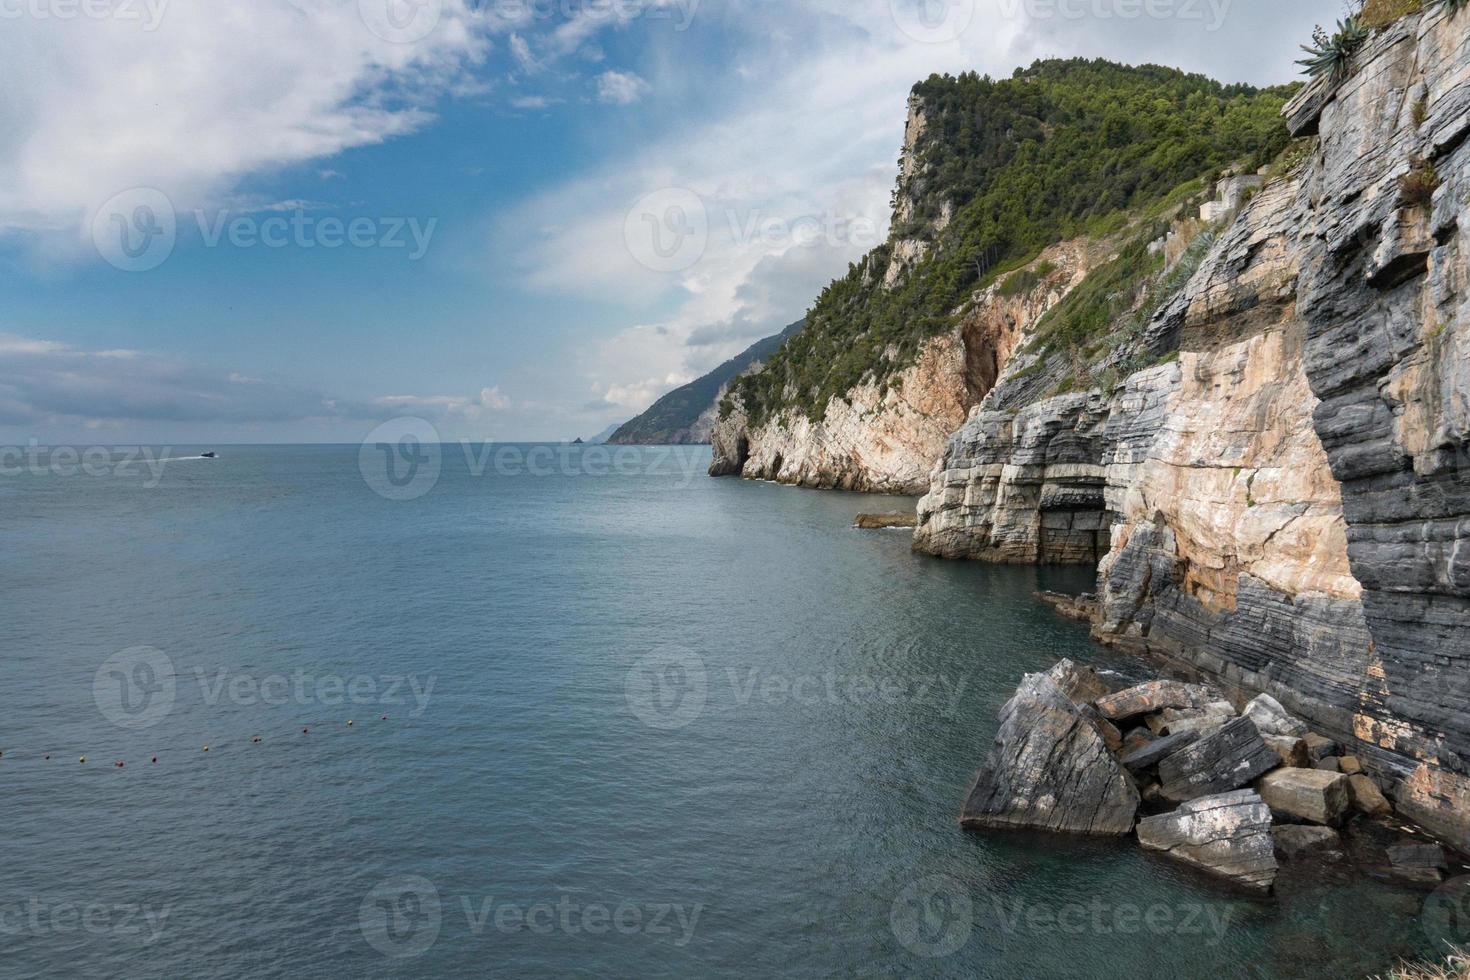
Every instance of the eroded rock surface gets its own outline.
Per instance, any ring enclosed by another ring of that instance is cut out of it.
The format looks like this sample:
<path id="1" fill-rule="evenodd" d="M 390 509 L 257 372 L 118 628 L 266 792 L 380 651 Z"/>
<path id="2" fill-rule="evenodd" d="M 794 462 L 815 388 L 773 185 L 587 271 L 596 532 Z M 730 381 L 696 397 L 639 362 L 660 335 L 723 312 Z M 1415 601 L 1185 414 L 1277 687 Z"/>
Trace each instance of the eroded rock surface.
<path id="1" fill-rule="evenodd" d="M 1185 803 L 1175 812 L 1146 818 L 1138 823 L 1138 839 L 1145 849 L 1165 852 L 1172 858 L 1228 879 L 1253 891 L 1270 892 L 1278 871 L 1269 809 L 1255 792 L 1243 790 L 1198 799 Z"/>
<path id="2" fill-rule="evenodd" d="M 995 743 L 970 792 L 961 817 L 962 825 L 970 829 L 1022 828 L 1093 834 L 1125 834 L 1132 830 L 1139 803 L 1138 792 L 1089 718 L 1085 703 L 1076 702 L 1066 693 L 1071 690 L 1086 698 L 1091 680 L 1070 661 L 1063 661 L 1050 671 L 1026 676 L 1012 699 L 1002 708 Z"/>

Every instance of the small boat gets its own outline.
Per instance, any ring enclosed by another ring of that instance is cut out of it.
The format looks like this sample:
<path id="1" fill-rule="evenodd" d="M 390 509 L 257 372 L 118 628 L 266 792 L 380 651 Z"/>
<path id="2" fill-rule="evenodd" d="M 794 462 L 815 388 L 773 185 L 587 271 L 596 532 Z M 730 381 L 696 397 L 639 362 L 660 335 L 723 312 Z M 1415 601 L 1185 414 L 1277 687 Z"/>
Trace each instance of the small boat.
<path id="1" fill-rule="evenodd" d="M 213 451 L 209 451 L 201 454 L 201 458 L 208 459 L 217 459 L 217 453 Z"/>

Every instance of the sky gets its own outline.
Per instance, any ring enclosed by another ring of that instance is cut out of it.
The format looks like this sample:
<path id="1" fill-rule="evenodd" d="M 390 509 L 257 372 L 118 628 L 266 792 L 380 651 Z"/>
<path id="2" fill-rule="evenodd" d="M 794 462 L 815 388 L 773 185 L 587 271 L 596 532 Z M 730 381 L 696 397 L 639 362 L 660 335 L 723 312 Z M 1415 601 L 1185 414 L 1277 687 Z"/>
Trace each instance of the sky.
<path id="1" fill-rule="evenodd" d="M 973 70 L 1002 77 L 1040 57 L 1083 56 L 1164 64 L 1256 85 L 1288 82 L 1313 25 L 1341 15 L 1342 0 L 514 0 L 0 0 L 0 445 L 355 442 L 388 418 L 424 418 L 447 440 L 555 440 L 591 436 L 800 317 L 824 285 L 886 236 L 909 89 L 928 75 Z"/>

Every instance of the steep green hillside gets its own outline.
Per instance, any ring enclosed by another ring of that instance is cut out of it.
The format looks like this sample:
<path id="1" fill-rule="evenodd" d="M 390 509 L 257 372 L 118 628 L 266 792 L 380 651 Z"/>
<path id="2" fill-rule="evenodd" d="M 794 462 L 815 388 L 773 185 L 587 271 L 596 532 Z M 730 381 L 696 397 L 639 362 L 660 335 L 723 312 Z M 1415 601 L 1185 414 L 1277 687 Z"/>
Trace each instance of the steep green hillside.
<path id="1" fill-rule="evenodd" d="M 932 77 L 913 90 L 927 123 L 895 192 L 896 218 L 891 238 L 822 292 L 807 318 L 809 327 L 771 359 L 764 373 L 739 379 L 730 391 L 744 403 L 753 425 L 786 408 L 820 419 L 830 398 L 840 396 L 870 375 L 879 379 L 911 362 L 924 340 L 951 327 L 971 294 L 1033 258 L 1044 246 L 1079 235 L 1113 233 L 1184 185 L 1213 175 L 1237 160 L 1256 168 L 1274 158 L 1289 141 L 1279 113 L 1294 87 L 1267 89 L 1217 83 L 1205 77 L 1156 66 L 1131 67 L 1078 59 L 1039 62 L 1003 81 L 975 75 Z M 883 287 L 884 274 L 898 240 L 922 240 L 931 246 L 923 261 L 890 289 Z M 952 219 L 936 234 L 945 214 Z"/>
<path id="2" fill-rule="evenodd" d="M 613 444 L 651 445 L 707 441 L 707 434 L 691 432 L 700 416 L 714 405 L 723 387 L 758 361 L 765 361 L 785 342 L 799 333 L 806 321 L 797 321 L 775 336 L 763 339 L 703 377 L 666 395 L 641 415 L 620 427 L 608 441 Z"/>

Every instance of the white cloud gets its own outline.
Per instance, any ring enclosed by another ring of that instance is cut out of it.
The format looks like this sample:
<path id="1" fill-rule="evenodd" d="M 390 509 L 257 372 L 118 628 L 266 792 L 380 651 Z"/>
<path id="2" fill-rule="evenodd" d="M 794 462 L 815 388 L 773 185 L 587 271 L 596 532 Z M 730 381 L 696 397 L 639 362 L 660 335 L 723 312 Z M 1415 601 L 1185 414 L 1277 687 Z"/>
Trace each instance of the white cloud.
<path id="1" fill-rule="evenodd" d="M 446 0 L 434 31 L 415 43 L 392 43 L 370 30 L 355 0 L 183 0 L 166 6 L 155 31 L 128 19 L 7 18 L 0 34 L 0 63 L 5 64 L 6 99 L 0 105 L 0 231 L 78 238 L 93 210 L 121 191 L 140 186 L 161 189 L 179 209 L 210 206 L 229 193 L 242 177 L 262 170 L 317 159 L 407 133 L 429 119 L 428 99 L 447 88 L 489 50 L 486 31 L 465 0 Z"/>
<path id="2" fill-rule="evenodd" d="M 534 55 L 528 42 L 520 34 L 511 34 L 508 41 L 510 51 L 512 56 L 523 71 L 533 73 L 540 70 L 541 65 Z"/>
<path id="3" fill-rule="evenodd" d="M 630 105 L 639 101 L 650 90 L 647 82 L 635 74 L 609 70 L 598 76 L 596 80 L 597 97 L 601 103 L 616 105 Z"/>
<path id="4" fill-rule="evenodd" d="M 516 97 L 511 99 L 510 104 L 512 108 L 525 111 L 534 111 L 543 110 L 560 103 L 560 100 L 552 97 L 537 95 Z"/>

